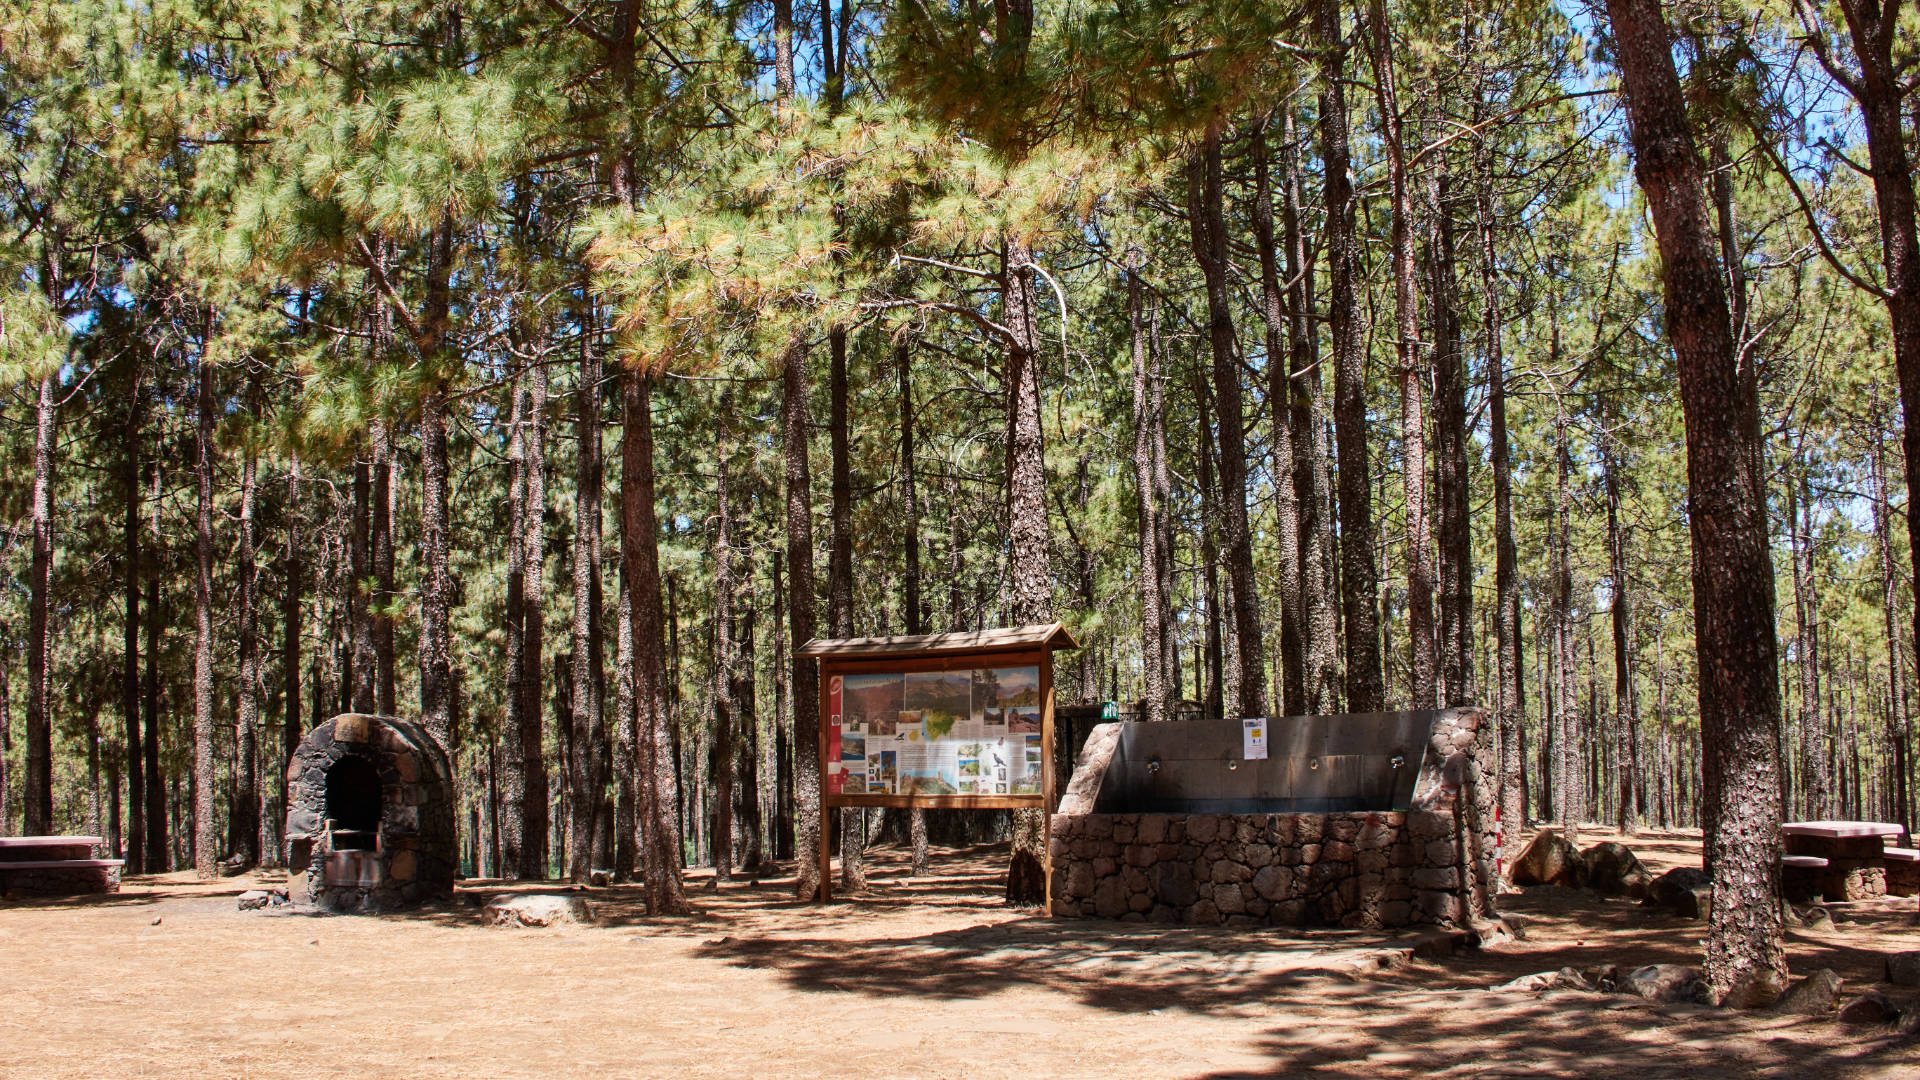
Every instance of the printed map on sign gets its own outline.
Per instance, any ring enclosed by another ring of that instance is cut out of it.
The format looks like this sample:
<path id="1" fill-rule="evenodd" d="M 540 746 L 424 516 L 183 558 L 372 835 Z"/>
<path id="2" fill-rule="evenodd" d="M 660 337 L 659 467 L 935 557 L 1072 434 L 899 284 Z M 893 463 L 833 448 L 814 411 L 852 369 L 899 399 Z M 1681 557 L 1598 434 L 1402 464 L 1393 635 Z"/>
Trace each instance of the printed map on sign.
<path id="1" fill-rule="evenodd" d="M 828 788 L 834 794 L 961 796 L 1035 795 L 1042 791 L 1043 754 L 1038 666 L 831 676 L 828 689 L 830 743 L 838 753 L 828 764 Z"/>

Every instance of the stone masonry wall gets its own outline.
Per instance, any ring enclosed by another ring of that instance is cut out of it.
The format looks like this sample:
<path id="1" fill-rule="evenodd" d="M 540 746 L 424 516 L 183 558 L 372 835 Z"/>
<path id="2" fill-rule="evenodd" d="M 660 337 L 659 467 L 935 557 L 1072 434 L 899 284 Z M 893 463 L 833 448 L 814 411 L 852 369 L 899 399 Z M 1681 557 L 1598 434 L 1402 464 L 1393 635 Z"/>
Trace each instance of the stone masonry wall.
<path id="1" fill-rule="evenodd" d="M 393 717 L 343 713 L 313 728 L 288 764 L 289 804 L 286 824 L 291 894 L 295 902 L 343 912 L 384 911 L 407 907 L 451 894 L 458 869 L 451 771 L 443 749 L 421 726 Z M 378 853 L 368 853 L 377 863 L 377 880 L 366 886 L 328 881 L 329 849 L 325 822 L 327 770 L 348 756 L 364 757 L 375 767 L 382 785 Z"/>
<path id="2" fill-rule="evenodd" d="M 1458 926 L 1493 914 L 1494 848 L 1489 794 L 1480 782 L 1487 748 L 1479 737 L 1483 712 L 1451 709 L 1437 721 L 1408 812 L 1244 814 L 1092 813 L 1098 791 L 1119 740 L 1120 724 L 1103 724 L 1090 734 L 1050 829 L 1052 914 L 1059 916 L 1213 925 Z"/>
<path id="3" fill-rule="evenodd" d="M 1193 924 L 1365 926 L 1452 925 L 1462 920 L 1458 842 L 1451 813 L 1418 811 L 1322 814 L 1225 815 L 1207 814 L 1099 814 L 1055 819 L 1052 843 L 1055 870 L 1054 915 Z"/>

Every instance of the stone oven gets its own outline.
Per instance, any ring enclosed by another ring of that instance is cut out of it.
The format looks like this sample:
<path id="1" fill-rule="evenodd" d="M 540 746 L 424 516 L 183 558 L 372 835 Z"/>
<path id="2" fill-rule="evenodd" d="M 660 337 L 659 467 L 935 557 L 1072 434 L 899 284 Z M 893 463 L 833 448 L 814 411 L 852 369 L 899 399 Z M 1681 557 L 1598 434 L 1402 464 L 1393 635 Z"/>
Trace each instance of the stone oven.
<path id="1" fill-rule="evenodd" d="M 372 912 L 406 907 L 451 894 L 458 867 L 452 775 L 444 750 L 421 726 L 393 717 L 348 713 L 319 725 L 304 739 L 288 766 L 289 795 L 286 827 L 291 900 L 339 912 Z"/>
<path id="2" fill-rule="evenodd" d="M 1269 757 L 1247 759 L 1239 719 L 1102 724 L 1091 731 L 1050 829 L 1052 912 L 1057 916 L 1200 924 L 1383 927 L 1418 925 L 1458 926 L 1493 915 L 1494 863 L 1492 796 L 1479 779 L 1492 765 L 1480 709 L 1278 718 L 1265 721 Z"/>

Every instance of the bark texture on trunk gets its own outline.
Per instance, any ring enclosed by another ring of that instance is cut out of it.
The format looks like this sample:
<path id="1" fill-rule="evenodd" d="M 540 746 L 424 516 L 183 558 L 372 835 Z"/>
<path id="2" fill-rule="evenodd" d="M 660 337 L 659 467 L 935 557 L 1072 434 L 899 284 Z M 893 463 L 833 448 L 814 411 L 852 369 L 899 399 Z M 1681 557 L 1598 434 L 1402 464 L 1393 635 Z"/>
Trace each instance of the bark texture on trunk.
<path id="1" fill-rule="evenodd" d="M 1008 393 L 1007 454 L 1010 587 L 1005 609 L 1010 623 L 1017 625 L 1050 622 L 1053 614 L 1049 552 L 1049 525 L 1045 503 L 1044 449 L 1039 381 L 1036 279 L 1032 251 L 1025 241 L 1009 236 L 1006 241 L 1001 283 L 1005 324 L 1014 332 L 1005 356 Z M 1009 905 L 1043 904 L 1046 893 L 1044 858 L 1046 812 L 1021 809 L 1010 814 L 1013 840 L 1006 896 Z"/>
<path id="2" fill-rule="evenodd" d="M 1334 364 L 1334 411 L 1340 551 L 1339 577 L 1344 631 L 1346 710 L 1355 713 L 1381 711 L 1386 703 L 1375 598 L 1379 583 L 1375 562 L 1367 420 L 1365 348 L 1356 288 L 1359 278 L 1360 252 L 1355 230 L 1345 80 L 1346 43 L 1341 25 L 1341 0 L 1318 0 L 1315 11 L 1316 36 L 1321 49 L 1320 135 L 1325 174 L 1324 191 L 1329 284 L 1328 320 Z"/>
<path id="3" fill-rule="evenodd" d="M 1270 472 L 1275 504 L 1275 523 L 1280 602 L 1280 625 L 1281 711 L 1288 716 L 1306 714 L 1306 653 L 1309 634 L 1302 589 L 1300 511 L 1293 440 L 1291 379 L 1298 307 L 1283 290 L 1273 222 L 1274 215 L 1268 134 L 1264 127 L 1255 132 L 1255 201 L 1252 217 L 1260 267 L 1262 307 L 1265 325 L 1266 367 L 1271 425 Z"/>
<path id="4" fill-rule="evenodd" d="M 521 738 L 524 770 L 520 872 L 523 877 L 542 879 L 548 875 L 550 842 L 550 787 L 544 751 L 544 691 L 545 447 L 548 377 L 544 364 L 530 364 L 524 375 L 526 387 L 523 550 L 524 644 L 519 692 L 521 697 Z"/>
<path id="5" fill-rule="evenodd" d="M 1139 277 L 1145 255 L 1136 245 L 1128 250 L 1128 293 L 1131 348 L 1134 432 L 1133 461 L 1138 507 L 1137 523 L 1142 623 L 1141 642 L 1144 682 L 1144 721 L 1161 723 L 1168 719 L 1170 698 L 1165 666 L 1165 597 L 1161 590 L 1159 519 L 1163 509 L 1155 491 L 1152 386 L 1158 375 L 1148 333 L 1144 284 Z"/>
<path id="6" fill-rule="evenodd" d="M 1722 993 L 1750 975 L 1784 986 L 1783 926 L 1777 890 L 1781 808 L 1777 799 L 1779 701 L 1772 565 L 1761 477 L 1755 474 L 1758 405 L 1750 381 L 1742 377 L 1705 205 L 1701 163 L 1671 51 L 1671 38 L 1657 0 L 1608 0 L 1638 177 L 1652 213 L 1661 256 L 1668 333 L 1676 354 L 1686 431 L 1700 716 L 1706 786 L 1711 790 L 1707 860 L 1714 883 L 1704 971 L 1710 985 Z"/>
<path id="7" fill-rule="evenodd" d="M 1430 526 L 1427 509 L 1426 414 L 1425 399 L 1426 365 L 1421 355 L 1412 230 L 1412 211 L 1389 25 L 1383 0 L 1370 0 L 1370 16 L 1376 93 L 1382 122 L 1391 198 L 1391 257 L 1396 303 L 1396 372 L 1400 391 L 1407 592 L 1406 601 L 1410 705 L 1416 709 L 1432 708 L 1438 703 L 1433 606 L 1434 591 Z"/>
<path id="8" fill-rule="evenodd" d="M 686 911 L 681 875 L 680 831 L 676 811 L 679 795 L 669 730 L 670 722 L 663 638 L 664 611 L 662 606 L 655 497 L 650 376 L 630 369 L 623 373 L 624 419 L 622 437 L 622 546 L 629 587 L 634 684 L 638 794 L 636 808 L 640 835 L 639 874 L 650 915 L 679 914 Z"/>
<path id="9" fill-rule="evenodd" d="M 915 416 L 912 389 L 912 355 L 910 342 L 903 337 L 896 343 L 902 494 L 905 510 L 903 603 L 905 608 L 905 633 L 916 636 L 926 632 L 922 596 L 921 550 L 919 524 L 920 510 L 916 472 Z M 930 873 L 925 813 L 919 806 L 908 810 L 912 876 L 923 877 Z"/>
<path id="10" fill-rule="evenodd" d="M 279 807 L 283 815 L 289 804 L 286 767 L 297 750 L 303 735 L 301 622 L 306 576 L 299 525 L 301 464 L 296 453 L 289 459 L 284 517 L 285 539 L 283 553 L 281 678 L 282 682 L 282 737 L 274 772 L 278 783 Z M 284 859 L 286 851 L 278 850 L 269 854 L 277 863 Z M 276 827 L 274 835 L 284 842 L 280 828 Z"/>
<path id="11" fill-rule="evenodd" d="M 810 422 L 804 340 L 790 341 L 782 358 L 783 397 L 782 416 L 785 495 L 785 550 L 788 574 L 788 632 L 795 649 L 816 637 L 816 600 L 814 588 L 810 463 L 808 453 Z M 799 864 L 796 887 L 797 898 L 803 902 L 820 900 L 825 867 L 819 865 L 820 830 L 827 826 L 821 817 L 820 727 L 818 667 L 814 661 L 791 654 L 790 688 L 792 711 L 793 808 L 795 853 Z"/>
<path id="12" fill-rule="evenodd" d="M 1247 511 L 1247 466 L 1238 344 L 1231 314 L 1229 246 L 1225 219 L 1220 134 L 1217 126 L 1209 129 L 1199 157 L 1188 166 L 1188 205 L 1192 247 L 1205 279 L 1209 313 L 1208 337 L 1211 354 L 1217 435 L 1221 520 L 1230 595 L 1237 693 L 1232 705 L 1235 716 L 1265 715 L 1264 646 Z"/>
<path id="13" fill-rule="evenodd" d="M 1491 161 L 1483 147 L 1476 154 L 1476 200 L 1480 246 L 1488 391 L 1489 445 L 1494 487 L 1496 702 L 1500 739 L 1500 811 L 1504 822 L 1502 859 L 1509 867 L 1519 850 L 1526 816 L 1525 764 L 1521 746 L 1525 712 L 1520 595 L 1513 511 L 1511 450 L 1509 446 L 1497 254 L 1495 245 Z"/>
<path id="14" fill-rule="evenodd" d="M 601 564 L 602 550 L 602 487 L 603 467 L 600 442 L 601 356 L 590 341 L 583 340 L 578 371 L 575 430 L 577 446 L 576 521 L 571 558 L 572 618 L 570 623 L 572 706 L 576 734 L 570 766 L 574 796 L 568 871 L 575 882 L 586 882 L 591 874 L 596 820 L 610 778 L 611 764 L 604 712 L 604 687 Z"/>
<path id="15" fill-rule="evenodd" d="M 501 834 L 503 876 L 522 876 L 526 860 L 522 852 L 527 829 L 523 811 L 527 800 L 528 772 L 540 759 L 539 719 L 525 716 L 526 699 L 521 690 L 525 668 L 525 548 L 523 532 L 525 521 L 525 395 L 522 380 L 517 376 L 510 382 L 507 456 L 508 482 L 505 620 L 505 705 L 507 714 L 498 769 L 500 802 L 498 826 Z"/>
<path id="16" fill-rule="evenodd" d="M 146 577 L 144 670 L 142 680 L 144 729 L 142 739 L 142 753 L 147 779 L 146 842 L 145 863 L 149 873 L 160 873 L 173 869 L 169 853 L 168 792 L 159 766 L 160 758 L 158 659 L 160 643 L 161 613 L 159 587 L 159 567 L 161 548 L 160 514 L 162 467 L 157 455 L 152 470 L 148 501 L 148 549 L 155 565 Z"/>
<path id="17" fill-rule="evenodd" d="M 196 408 L 196 444 L 195 613 L 193 751 L 194 868 L 200 879 L 209 880 L 217 876 L 216 779 L 213 752 L 213 701 L 212 552 L 214 448 L 212 444 L 214 400 L 212 367 L 203 355 L 198 364 Z"/>
<path id="18" fill-rule="evenodd" d="M 29 601 L 25 776 L 22 783 L 24 834 L 43 835 L 52 833 L 52 793 L 49 606 L 50 574 L 53 555 L 53 524 L 51 518 L 51 495 L 56 418 L 55 375 L 51 371 L 42 376 L 37 387 L 30 515 L 31 540 Z"/>
<path id="19" fill-rule="evenodd" d="M 142 384 L 137 358 L 129 386 L 128 419 L 123 450 L 123 545 L 124 607 L 121 694 L 127 792 L 126 841 L 124 853 L 126 875 L 145 873 L 144 855 L 146 800 L 140 722 L 139 636 L 141 579 L 139 442 L 142 417 Z M 0 763 L 0 830 L 4 829 L 6 799 L 5 766 Z"/>
<path id="20" fill-rule="evenodd" d="M 243 459 L 235 557 L 236 575 L 235 604 L 238 610 L 238 680 L 235 697 L 235 773 L 229 808 L 228 852 L 249 869 L 260 862 L 258 845 L 261 814 L 257 766 L 262 683 L 259 659 L 255 517 L 258 474 L 258 460 L 250 444 Z M 257 376 L 250 376 L 247 393 L 249 411 L 258 422 L 261 405 Z"/>

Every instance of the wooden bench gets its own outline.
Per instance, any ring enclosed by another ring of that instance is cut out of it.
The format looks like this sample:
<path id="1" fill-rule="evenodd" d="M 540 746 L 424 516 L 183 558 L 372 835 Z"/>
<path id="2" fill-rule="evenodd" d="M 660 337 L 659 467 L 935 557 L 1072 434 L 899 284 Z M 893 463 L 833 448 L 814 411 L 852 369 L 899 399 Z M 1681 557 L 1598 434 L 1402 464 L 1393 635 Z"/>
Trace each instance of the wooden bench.
<path id="1" fill-rule="evenodd" d="M 1798 903 L 1808 903 L 1821 894 L 1822 879 L 1829 866 L 1829 860 L 1823 857 L 1804 855 L 1784 855 L 1782 859 L 1782 888 L 1787 900 Z"/>
<path id="2" fill-rule="evenodd" d="M 32 836 L 28 837 L 0 837 L 0 896 L 55 896 L 118 892 L 123 860 L 92 858 L 94 848 L 102 843 L 101 838 L 86 836 Z"/>
<path id="3" fill-rule="evenodd" d="M 1887 890 L 1890 895 L 1905 896 L 1920 896 L 1920 849 L 1897 847 L 1885 847 L 1883 851 Z"/>

